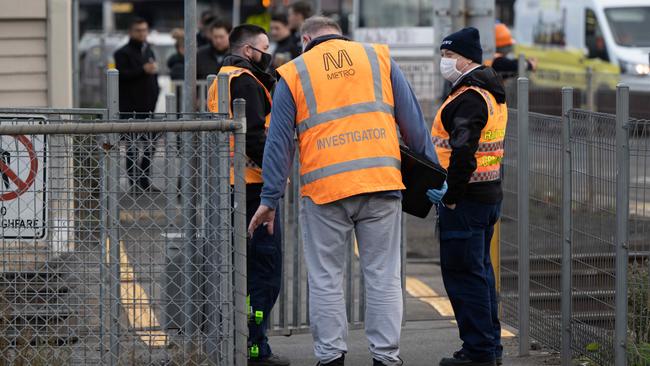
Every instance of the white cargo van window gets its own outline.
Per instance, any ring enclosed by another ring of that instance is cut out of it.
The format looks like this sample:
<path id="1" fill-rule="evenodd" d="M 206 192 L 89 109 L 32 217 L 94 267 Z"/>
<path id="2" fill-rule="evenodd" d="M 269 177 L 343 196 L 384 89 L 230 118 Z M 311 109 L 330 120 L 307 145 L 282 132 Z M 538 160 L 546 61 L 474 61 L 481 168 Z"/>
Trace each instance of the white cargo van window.
<path id="1" fill-rule="evenodd" d="M 363 28 L 408 27 L 427 27 L 432 26 L 433 18 L 432 2 L 419 0 L 360 0 L 360 7 L 359 26 Z"/>
<path id="2" fill-rule="evenodd" d="M 609 62 L 609 57 L 606 46 L 604 37 L 602 31 L 595 13 L 593 10 L 587 8 L 585 15 L 585 43 L 588 50 L 588 58 L 598 58 Z"/>
<path id="3" fill-rule="evenodd" d="M 626 7 L 622 8 L 609 8 L 605 10 L 606 17 L 610 25 L 615 42 L 619 45 L 625 47 L 650 47 L 650 33 L 648 30 L 648 25 L 650 22 L 650 7 Z"/>

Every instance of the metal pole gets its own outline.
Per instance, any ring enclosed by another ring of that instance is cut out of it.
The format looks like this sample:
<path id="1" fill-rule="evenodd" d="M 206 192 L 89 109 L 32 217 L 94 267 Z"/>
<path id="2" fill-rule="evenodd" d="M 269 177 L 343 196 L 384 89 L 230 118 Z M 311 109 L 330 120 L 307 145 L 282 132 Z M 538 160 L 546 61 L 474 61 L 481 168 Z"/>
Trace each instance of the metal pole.
<path id="1" fill-rule="evenodd" d="M 196 4 L 197 0 L 184 0 L 184 40 L 185 50 L 184 67 L 183 98 L 183 107 L 182 112 L 187 113 L 195 112 L 196 88 L 196 53 L 197 49 L 196 36 L 197 27 L 196 20 Z"/>
<path id="2" fill-rule="evenodd" d="M 407 248 L 407 233 L 406 229 L 407 225 L 407 216 L 401 213 L 402 217 L 400 225 L 401 225 L 401 234 L 400 253 L 401 265 L 400 271 L 401 277 L 402 295 L 402 299 L 403 305 L 405 308 L 406 300 L 406 270 Z M 404 315 L 402 318 L 402 325 L 405 325 L 406 321 L 406 317 Z"/>
<path id="3" fill-rule="evenodd" d="M 230 101 L 229 80 L 229 76 L 224 73 L 218 75 L 218 86 L 217 84 L 218 92 L 218 113 L 223 114 L 229 114 L 230 110 L 229 101 Z"/>
<path id="4" fill-rule="evenodd" d="M 77 109 L 80 105 L 80 81 L 79 76 L 80 70 L 79 43 L 80 32 L 79 27 L 79 0 L 72 0 L 72 53 L 73 57 L 72 61 L 73 75 L 73 106 Z"/>
<path id="5" fill-rule="evenodd" d="M 247 243 L 246 212 L 246 185 L 244 172 L 245 164 L 245 147 L 246 133 L 245 102 L 242 98 L 233 101 L 234 119 L 242 124 L 242 128 L 235 132 L 234 170 L 235 174 L 234 181 L 234 223 L 233 227 L 234 235 L 234 254 L 235 322 L 235 366 L 243 366 L 247 364 L 247 343 L 248 333 L 246 299 L 247 295 L 246 250 Z"/>
<path id="6" fill-rule="evenodd" d="M 109 34 L 114 32 L 114 17 L 112 7 L 112 1 L 108 0 L 104 0 L 102 6 L 103 6 L 103 10 L 102 14 L 103 18 L 103 30 L 105 35 Z"/>
<path id="7" fill-rule="evenodd" d="M 518 77 L 527 77 L 527 61 L 524 54 L 522 53 L 518 55 Z"/>
<path id="8" fill-rule="evenodd" d="M 562 109 L 563 113 L 562 134 L 562 151 L 563 155 L 562 166 L 562 235 L 563 239 L 561 267 L 561 330 L 561 364 L 564 366 L 570 366 L 572 362 L 571 342 L 572 336 L 571 324 L 572 306 L 572 259 L 571 255 L 572 251 L 572 226 L 571 222 L 572 204 L 571 155 L 571 143 L 570 138 L 571 130 L 569 113 L 573 108 L 573 89 L 565 86 L 562 90 Z"/>
<path id="9" fill-rule="evenodd" d="M 232 243 L 233 237 L 230 229 L 232 225 L 231 200 L 232 202 L 230 179 L 230 159 L 229 138 L 227 133 L 220 133 L 218 136 L 218 149 L 219 161 L 218 165 L 219 215 L 221 233 L 219 246 L 220 258 L 221 260 L 219 273 L 220 293 L 222 297 L 223 304 L 221 327 L 221 336 L 225 337 L 223 350 L 225 354 L 221 356 L 224 361 L 222 365 L 234 365 L 234 340 L 226 336 L 233 334 L 234 326 L 234 321 L 233 310 L 234 312 L 233 289 L 232 284 L 233 280 L 233 276 L 231 272 L 233 258 Z M 219 99 L 223 98 L 220 94 Z"/>
<path id="10" fill-rule="evenodd" d="M 520 77 L 518 80 L 518 98 L 517 105 L 518 129 L 518 210 L 519 276 L 518 280 L 519 312 L 519 356 L 527 356 L 529 353 L 530 344 L 529 331 L 529 294 L 530 276 L 529 259 L 530 255 L 529 248 L 529 133 L 528 120 L 529 116 L 528 105 L 529 82 L 527 78 Z"/>
<path id="11" fill-rule="evenodd" d="M 233 10 L 232 17 L 233 15 L 232 24 L 233 26 L 237 26 L 240 24 L 241 20 L 241 0 L 233 0 Z"/>
<path id="12" fill-rule="evenodd" d="M 302 261 L 302 257 L 300 227 L 300 219 L 299 215 L 300 199 L 299 150 L 297 147 L 295 154 L 292 171 L 291 188 L 291 195 L 292 199 L 291 212 L 292 219 L 291 234 L 293 245 L 293 290 L 292 294 L 293 326 L 297 328 L 301 327 L 302 315 L 302 282 L 303 278 Z M 308 302 L 308 289 L 305 296 Z M 307 302 L 307 313 L 309 307 Z"/>
<path id="13" fill-rule="evenodd" d="M 196 281 L 197 265 L 196 260 L 197 245 L 196 230 L 196 216 L 195 181 L 194 177 L 198 167 L 195 157 L 195 148 L 192 133 L 182 133 L 182 155 L 181 160 L 183 169 L 182 180 L 182 200 L 183 210 L 182 221 L 185 259 L 184 270 L 184 307 L 185 315 L 184 334 L 190 339 L 186 339 L 185 348 L 186 357 L 191 357 L 196 349 L 196 334 L 197 329 L 196 308 L 194 296 L 198 289 Z M 183 94 L 182 113 L 195 113 L 196 87 L 196 24 L 196 0 L 184 0 L 184 42 L 185 48 Z"/>
<path id="14" fill-rule="evenodd" d="M 616 108 L 616 155 L 617 165 L 616 194 L 616 265 L 615 324 L 615 366 L 623 366 L 627 364 L 627 294 L 628 240 L 629 210 L 630 159 L 628 126 L 629 122 L 629 87 L 622 84 L 617 85 Z"/>
<path id="15" fill-rule="evenodd" d="M 120 334 L 120 281 L 121 277 L 120 268 L 119 218 L 118 192 L 119 186 L 119 157 L 118 136 L 110 135 L 104 146 L 109 150 L 105 157 L 105 170 L 107 174 L 105 185 L 106 194 L 107 226 L 108 236 L 105 244 L 109 245 L 109 267 L 110 289 L 109 301 L 110 315 L 110 332 L 109 365 L 117 365 L 119 361 L 120 346 L 119 342 Z M 118 70 L 107 70 L 107 106 L 109 118 L 114 119 L 119 118 L 119 75 Z"/>
<path id="16" fill-rule="evenodd" d="M 165 237 L 165 259 L 166 257 L 164 280 L 164 303 L 162 324 L 167 332 L 173 330 L 178 331 L 183 321 L 183 316 L 181 310 L 181 305 L 183 300 L 182 295 L 179 290 L 182 289 L 182 277 L 179 265 L 180 253 L 182 249 L 179 245 L 179 239 L 170 239 L 168 234 Z M 171 228 L 176 226 L 174 221 L 168 218 L 174 217 L 175 209 L 174 201 L 176 198 L 176 185 L 168 181 L 165 185 L 164 189 L 166 220 L 166 227 Z M 169 181 L 175 175 L 170 168 L 171 164 L 175 163 L 177 159 L 172 159 L 176 150 L 176 143 L 175 134 L 168 132 L 165 135 L 165 150 L 166 154 L 165 175 Z M 176 119 L 177 107 L 177 96 L 173 94 L 168 94 L 165 96 L 167 119 L 172 120 Z M 167 230 L 167 234 L 171 231 Z"/>

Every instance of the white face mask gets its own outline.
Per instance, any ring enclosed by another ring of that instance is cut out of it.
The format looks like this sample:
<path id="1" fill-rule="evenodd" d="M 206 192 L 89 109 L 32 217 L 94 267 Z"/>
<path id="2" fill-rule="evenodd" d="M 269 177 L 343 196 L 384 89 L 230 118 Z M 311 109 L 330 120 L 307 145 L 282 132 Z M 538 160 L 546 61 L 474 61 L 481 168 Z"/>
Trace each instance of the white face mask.
<path id="1" fill-rule="evenodd" d="M 456 68 L 457 63 L 457 59 L 453 58 L 443 57 L 441 58 L 440 67 L 441 75 L 447 80 L 453 84 L 464 74 Z"/>

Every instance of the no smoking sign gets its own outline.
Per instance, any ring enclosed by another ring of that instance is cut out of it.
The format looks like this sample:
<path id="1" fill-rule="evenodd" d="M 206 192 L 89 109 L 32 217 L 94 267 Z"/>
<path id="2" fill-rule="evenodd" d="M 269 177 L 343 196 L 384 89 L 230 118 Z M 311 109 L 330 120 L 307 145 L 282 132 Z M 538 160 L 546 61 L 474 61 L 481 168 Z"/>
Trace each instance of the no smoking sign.
<path id="1" fill-rule="evenodd" d="M 46 137 L 42 135 L 1 135 L 0 140 L 0 238 L 9 239 L 42 239 L 46 233 L 47 208 L 46 203 Z M 44 123 L 44 117 L 28 117 L 0 116 L 0 124 Z"/>

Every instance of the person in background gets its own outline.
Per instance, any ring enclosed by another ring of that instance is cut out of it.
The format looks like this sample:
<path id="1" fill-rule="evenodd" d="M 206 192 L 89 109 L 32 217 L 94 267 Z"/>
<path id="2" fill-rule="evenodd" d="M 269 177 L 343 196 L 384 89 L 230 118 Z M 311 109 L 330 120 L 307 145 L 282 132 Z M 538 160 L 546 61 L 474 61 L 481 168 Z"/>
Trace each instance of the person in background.
<path id="1" fill-rule="evenodd" d="M 175 45 L 176 53 L 170 56 L 167 61 L 167 65 L 169 70 L 170 76 L 172 80 L 183 80 L 184 76 L 184 32 L 181 28 L 176 28 L 171 31 L 171 35 L 175 41 Z"/>
<path id="2" fill-rule="evenodd" d="M 134 118 L 143 119 L 150 115 L 155 109 L 159 91 L 159 87 L 157 77 L 158 69 L 152 49 L 147 42 L 147 37 L 149 33 L 149 29 L 147 21 L 141 18 L 135 18 L 129 25 L 129 42 L 114 53 L 115 66 L 119 72 L 119 94 L 120 112 L 126 112 L 120 115 L 123 119 Z M 151 160 L 155 152 L 156 134 L 142 133 L 144 134 L 126 134 L 122 136 L 122 140 L 127 140 L 126 167 L 131 185 L 134 193 L 139 190 L 151 192 L 160 192 L 152 185 L 150 177 Z M 144 145 L 142 156 L 138 165 L 141 144 Z"/>
<path id="3" fill-rule="evenodd" d="M 210 39 L 209 28 L 210 24 L 216 20 L 216 18 L 210 10 L 202 12 L 199 21 L 199 26 L 198 24 L 199 29 L 196 36 L 197 40 L 197 48 L 210 44 Z"/>
<path id="4" fill-rule="evenodd" d="M 501 332 L 495 283 L 495 278 L 490 256 L 490 247 L 495 225 L 500 216 L 501 202 L 503 198 L 500 169 L 504 153 L 504 141 L 508 115 L 503 84 L 495 70 L 481 65 L 483 56 L 479 32 L 476 28 L 468 27 L 445 37 L 440 45 L 441 55 L 440 70 L 443 77 L 452 84 L 451 92 L 438 111 L 433 123 L 431 135 L 440 163 L 448 172 L 447 179 L 448 189 L 446 193 L 430 190 L 426 194 L 433 203 L 438 204 L 440 243 L 440 259 L 443 282 L 453 308 L 463 347 L 451 357 L 441 359 L 439 366 L 490 366 L 499 365 L 502 359 Z"/>
<path id="5" fill-rule="evenodd" d="M 302 49 L 302 43 L 300 31 L 302 26 L 306 20 L 313 15 L 313 11 L 310 2 L 301 0 L 300 1 L 296 1 L 291 4 L 288 9 L 288 20 L 289 26 L 292 32 L 292 36 L 297 47 Z"/>
<path id="6" fill-rule="evenodd" d="M 209 74 L 217 74 L 222 65 L 224 59 L 229 52 L 229 34 L 232 28 L 229 22 L 222 20 L 215 20 L 209 25 L 210 43 L 197 50 L 197 76 L 198 80 L 205 80 Z"/>
<path id="7" fill-rule="evenodd" d="M 519 60 L 513 57 L 512 53 L 514 44 L 516 43 L 512 36 L 510 31 L 506 25 L 501 23 L 495 24 L 496 52 L 492 61 L 487 61 L 485 65 L 490 66 L 504 77 L 512 77 L 518 74 L 519 68 Z M 527 61 L 527 71 L 535 71 L 537 67 L 537 60 L 533 58 L 525 60 Z"/>
<path id="8" fill-rule="evenodd" d="M 293 38 L 286 14 L 280 13 L 272 15 L 270 29 L 271 38 L 277 45 L 273 54 L 272 69 L 274 70 L 278 67 L 292 60 L 300 55 L 301 49 L 295 42 Z"/>
<path id="9" fill-rule="evenodd" d="M 220 70 L 214 70 L 229 75 L 229 103 L 231 107 L 234 100 L 240 98 L 246 100 L 246 200 L 247 222 L 251 219 L 259 203 L 263 180 L 261 170 L 266 134 L 267 122 L 270 117 L 272 100 L 270 92 L 275 84 L 275 78 L 266 72 L 269 67 L 272 55 L 268 53 L 269 39 L 265 30 L 257 25 L 244 24 L 233 29 L 230 35 L 232 53 L 226 57 Z M 249 323 L 249 336 L 248 340 L 249 354 L 248 366 L 289 366 L 291 361 L 272 352 L 267 336 L 268 318 L 279 295 L 282 275 L 282 239 L 280 230 L 268 235 L 264 228 L 250 238 L 247 248 L 247 284 L 251 314 L 261 313 L 262 319 L 258 322 L 252 319 Z M 208 107 L 211 112 L 218 112 L 218 87 L 216 79 L 208 91 Z"/>

